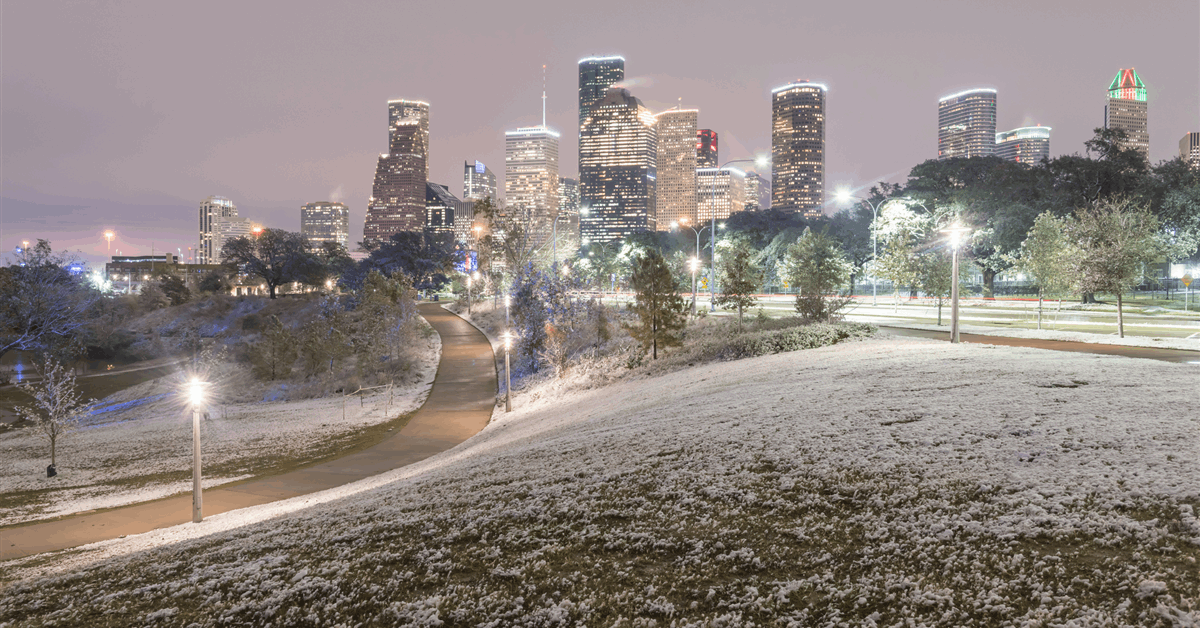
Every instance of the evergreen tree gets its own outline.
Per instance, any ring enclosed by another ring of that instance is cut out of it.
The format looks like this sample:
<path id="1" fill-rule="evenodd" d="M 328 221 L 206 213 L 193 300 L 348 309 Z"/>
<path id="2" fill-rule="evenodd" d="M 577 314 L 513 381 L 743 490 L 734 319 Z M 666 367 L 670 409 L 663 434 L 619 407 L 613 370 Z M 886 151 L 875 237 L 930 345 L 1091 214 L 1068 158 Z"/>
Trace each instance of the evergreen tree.
<path id="1" fill-rule="evenodd" d="M 738 328 L 742 329 L 743 313 L 744 309 L 752 307 L 758 302 L 755 295 L 761 287 L 763 279 L 763 271 L 755 262 L 756 253 L 746 241 L 737 241 L 719 256 L 718 272 L 719 276 L 719 285 L 722 289 L 716 300 L 716 304 L 724 308 L 736 308 L 738 315 Z"/>
<path id="2" fill-rule="evenodd" d="M 267 322 L 260 340 L 251 347 L 250 358 L 254 374 L 261 379 L 270 380 L 284 379 L 290 375 L 292 366 L 296 359 L 296 347 L 293 335 L 276 315 L 272 315 Z"/>
<path id="3" fill-rule="evenodd" d="M 1029 276 L 1036 282 L 1038 293 L 1038 330 L 1042 327 L 1043 300 L 1047 294 L 1060 295 L 1070 290 L 1072 282 L 1070 266 L 1071 246 L 1067 238 L 1069 219 L 1056 217 L 1052 212 L 1044 212 L 1036 218 L 1032 227 L 1012 261 L 1015 268 Z"/>
<path id="4" fill-rule="evenodd" d="M 1086 293 L 1105 292 L 1117 295 L 1118 331 L 1120 337 L 1124 337 L 1123 318 L 1123 292 L 1134 288 L 1146 279 L 1146 270 L 1151 263 L 1162 257 L 1167 249 L 1159 232 L 1159 222 L 1150 212 L 1148 207 L 1125 198 L 1102 199 L 1096 206 L 1078 210 L 1069 233 L 1078 247 L 1074 256 L 1073 271 L 1079 279 L 1081 290 Z"/>
<path id="5" fill-rule="evenodd" d="M 850 270 L 838 243 L 825 235 L 806 228 L 800 238 L 788 248 L 786 260 L 787 275 L 792 285 L 798 288 L 795 306 L 797 312 L 805 319 L 811 321 L 823 321 L 835 318 L 838 312 L 848 301 L 844 299 L 827 297 L 846 283 Z"/>
<path id="6" fill-rule="evenodd" d="M 649 250 L 636 259 L 630 282 L 636 296 L 635 301 L 629 308 L 638 316 L 640 324 L 625 327 L 645 348 L 652 350 L 652 358 L 656 360 L 658 347 L 678 346 L 682 344 L 682 331 L 686 325 L 685 303 L 676 290 L 675 282 L 669 267 L 663 257 L 657 251 Z"/>

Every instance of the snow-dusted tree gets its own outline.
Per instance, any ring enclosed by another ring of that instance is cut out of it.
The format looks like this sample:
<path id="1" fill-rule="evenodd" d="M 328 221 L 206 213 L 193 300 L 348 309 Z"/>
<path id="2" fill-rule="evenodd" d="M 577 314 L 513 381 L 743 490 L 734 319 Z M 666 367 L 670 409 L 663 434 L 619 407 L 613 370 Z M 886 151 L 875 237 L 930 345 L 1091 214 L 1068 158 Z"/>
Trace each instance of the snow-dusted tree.
<path id="1" fill-rule="evenodd" d="M 654 250 L 649 250 L 636 259 L 630 282 L 636 298 L 629 308 L 639 317 L 639 324 L 624 326 L 644 348 L 652 350 L 652 358 L 657 359 L 657 348 L 682 345 L 682 331 L 686 324 L 686 311 L 684 301 L 677 291 L 670 269 L 661 254 Z"/>
<path id="2" fill-rule="evenodd" d="M 282 379 L 289 376 L 297 354 L 294 336 L 276 315 L 272 315 L 265 325 L 260 338 L 250 349 L 250 359 L 255 375 L 261 379 L 270 380 Z"/>
<path id="3" fill-rule="evenodd" d="M 899 305 L 900 286 L 907 286 L 914 289 L 920 284 L 921 266 L 919 255 L 919 234 L 910 229 L 906 228 L 890 234 L 874 264 L 874 273 L 892 282 L 894 290 L 895 306 Z"/>
<path id="4" fill-rule="evenodd" d="M 54 349 L 58 344 L 70 342 L 89 323 L 88 313 L 99 298 L 99 293 L 87 286 L 85 282 L 70 273 L 67 268 L 75 259 L 65 253 L 54 253 L 48 241 L 40 239 L 36 245 L 23 252 L 16 262 L 0 269 L 0 357 L 11 350 L 42 352 Z"/>
<path id="5" fill-rule="evenodd" d="M 1048 294 L 1061 296 L 1073 287 L 1073 272 L 1071 267 L 1072 247 L 1067 235 L 1070 219 L 1057 217 L 1052 212 L 1044 212 L 1036 218 L 1033 225 L 1012 261 L 1013 266 L 1019 271 L 1031 277 L 1036 283 L 1038 290 L 1038 330 L 1042 327 L 1043 300 Z"/>
<path id="6" fill-rule="evenodd" d="M 542 350 L 538 354 L 539 358 L 554 369 L 556 377 L 560 377 L 566 372 L 570 350 L 570 336 L 567 331 L 549 322 L 545 322 L 545 339 Z"/>
<path id="7" fill-rule="evenodd" d="M 726 308 L 736 308 L 738 315 L 738 328 L 742 328 L 743 310 L 752 307 L 758 302 L 754 295 L 761 289 L 763 278 L 762 268 L 755 261 L 757 253 L 746 241 L 737 241 L 720 251 L 718 268 L 719 286 L 722 290 L 716 299 L 716 304 Z"/>
<path id="8" fill-rule="evenodd" d="M 92 401 L 83 399 L 77 388 L 75 374 L 49 355 L 44 355 L 42 361 L 34 364 L 41 378 L 39 382 L 24 385 L 19 388 L 34 398 L 33 406 L 20 406 L 15 409 L 19 415 L 31 422 L 33 428 L 50 443 L 51 465 L 56 465 L 56 447 L 59 439 L 77 428 L 80 420 L 85 416 Z"/>
<path id="9" fill-rule="evenodd" d="M 847 281 L 851 269 L 838 243 L 825 235 L 806 228 L 796 243 L 788 247 L 785 263 L 787 278 L 798 290 L 794 309 L 807 321 L 826 321 L 836 319 L 840 310 L 848 303 L 848 299 L 839 297 L 836 293 Z"/>
<path id="10" fill-rule="evenodd" d="M 1147 206 L 1135 203 L 1126 197 L 1100 200 L 1096 205 L 1078 210 L 1070 229 L 1070 235 L 1077 248 L 1073 258 L 1073 268 L 1083 292 L 1105 292 L 1117 296 L 1118 332 L 1120 337 L 1124 337 L 1123 320 L 1123 293 L 1137 286 L 1146 279 L 1148 266 L 1165 255 L 1166 251 L 1159 229 L 1159 223 Z"/>
<path id="11" fill-rule="evenodd" d="M 299 350 L 306 373 L 313 375 L 325 371 L 333 373 L 338 363 L 347 358 L 352 352 L 349 317 L 336 296 L 330 295 L 322 299 L 319 315 L 304 325 L 299 332 Z"/>

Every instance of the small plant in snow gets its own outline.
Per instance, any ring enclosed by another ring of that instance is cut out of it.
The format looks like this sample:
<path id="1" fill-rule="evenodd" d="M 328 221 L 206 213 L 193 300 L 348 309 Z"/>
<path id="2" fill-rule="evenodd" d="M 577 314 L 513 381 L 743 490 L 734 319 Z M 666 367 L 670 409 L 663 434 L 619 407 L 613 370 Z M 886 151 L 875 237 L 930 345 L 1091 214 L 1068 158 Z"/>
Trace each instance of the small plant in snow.
<path id="1" fill-rule="evenodd" d="M 41 382 L 21 386 L 22 390 L 34 398 L 34 406 L 20 406 L 16 408 L 18 414 L 32 423 L 35 430 L 41 434 L 50 443 L 51 465 L 56 465 L 56 446 L 59 438 L 76 429 L 92 401 L 83 399 L 77 389 L 74 373 L 48 355 L 44 355 L 43 362 L 36 364 L 36 368 L 42 378 Z"/>

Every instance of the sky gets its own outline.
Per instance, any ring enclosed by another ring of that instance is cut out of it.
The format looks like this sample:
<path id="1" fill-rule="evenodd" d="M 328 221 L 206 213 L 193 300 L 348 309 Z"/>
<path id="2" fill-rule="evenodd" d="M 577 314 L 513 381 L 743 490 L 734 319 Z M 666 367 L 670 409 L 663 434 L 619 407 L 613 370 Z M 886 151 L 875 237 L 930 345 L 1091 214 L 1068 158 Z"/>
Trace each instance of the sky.
<path id="1" fill-rule="evenodd" d="M 595 55 L 622 55 L 631 92 L 656 112 L 679 104 L 700 110 L 699 127 L 718 130 L 722 161 L 770 151 L 770 89 L 801 78 L 827 84 L 826 189 L 865 187 L 878 180 L 903 181 L 910 168 L 936 154 L 937 100 L 962 89 L 987 86 L 998 90 L 998 131 L 1037 123 L 1052 127 L 1051 155 L 1076 153 L 1102 122 L 1106 87 L 1120 68 L 1135 67 L 1147 86 L 1152 163 L 1175 157 L 1183 133 L 1200 130 L 1200 1 L 1156 0 L 1136 5 L 1108 0 L 911 0 L 907 2 L 747 3 L 692 1 L 518 2 L 70 2 L 7 0 L 0 7 L 0 186 L 0 250 L 10 251 L 22 241 L 45 238 L 96 263 L 109 254 L 103 231 L 115 231 L 110 253 L 135 254 L 183 250 L 196 241 L 198 202 L 213 194 L 231 198 L 241 214 L 270 227 L 299 230 L 299 207 L 308 202 L 339 199 L 351 208 L 351 241 L 359 241 L 378 154 L 387 149 L 387 99 L 408 98 L 431 103 L 430 179 L 461 195 L 463 161 L 481 160 L 503 178 L 503 131 L 541 123 L 542 66 L 546 64 L 547 124 L 561 131 L 560 176 L 577 177 L 578 59 Z"/>

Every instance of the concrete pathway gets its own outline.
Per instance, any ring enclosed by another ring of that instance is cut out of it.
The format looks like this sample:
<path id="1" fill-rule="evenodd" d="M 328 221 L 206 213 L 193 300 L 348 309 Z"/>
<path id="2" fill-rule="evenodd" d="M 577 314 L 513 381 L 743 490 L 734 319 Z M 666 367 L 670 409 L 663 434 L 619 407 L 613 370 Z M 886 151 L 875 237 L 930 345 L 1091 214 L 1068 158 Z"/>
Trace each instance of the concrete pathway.
<path id="1" fill-rule="evenodd" d="M 1072 352 L 1111 355 L 1127 357 L 1152 359 L 1170 362 L 1200 364 L 1200 351 L 1193 351 L 1182 349 L 1150 347 L 1142 347 L 1032 338 L 1019 338 L 959 332 L 961 342 L 1036 348 Z M 950 330 L 940 331 L 904 328 L 879 325 L 881 332 L 893 335 L 949 340 Z"/>
<path id="2" fill-rule="evenodd" d="M 486 337 L 467 321 L 431 302 L 419 306 L 421 314 L 441 336 L 442 353 L 434 383 L 427 400 L 403 429 L 373 447 L 347 456 L 288 473 L 243 481 L 204 491 L 203 512 L 205 516 L 294 497 L 339 486 L 423 460 L 467 440 L 486 426 L 494 409 L 497 381 L 493 351 Z M 72 515 L 49 521 L 0 529 L 0 561 L 46 552 L 60 550 L 127 535 L 138 534 L 191 521 L 191 493 L 91 514 Z"/>

